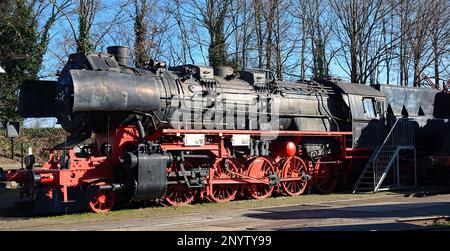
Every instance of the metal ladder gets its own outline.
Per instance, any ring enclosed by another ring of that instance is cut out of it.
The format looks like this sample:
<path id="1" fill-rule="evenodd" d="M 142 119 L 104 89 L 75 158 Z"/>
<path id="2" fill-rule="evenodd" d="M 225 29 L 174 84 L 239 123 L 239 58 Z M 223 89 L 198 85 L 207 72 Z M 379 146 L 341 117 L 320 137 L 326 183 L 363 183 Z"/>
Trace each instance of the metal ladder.
<path id="1" fill-rule="evenodd" d="M 413 123 L 407 118 L 399 118 L 395 122 L 385 140 L 381 145 L 376 148 L 373 154 L 364 168 L 353 188 L 353 193 L 366 191 L 365 192 L 371 191 L 376 192 L 384 190 L 389 190 L 395 188 L 400 188 L 400 155 L 403 151 L 408 150 L 413 151 L 414 157 L 414 178 L 415 186 L 417 186 L 416 154 L 415 141 L 415 128 Z M 388 175 L 395 163 L 396 169 L 394 175 L 396 186 L 385 188 L 380 188 Z"/>

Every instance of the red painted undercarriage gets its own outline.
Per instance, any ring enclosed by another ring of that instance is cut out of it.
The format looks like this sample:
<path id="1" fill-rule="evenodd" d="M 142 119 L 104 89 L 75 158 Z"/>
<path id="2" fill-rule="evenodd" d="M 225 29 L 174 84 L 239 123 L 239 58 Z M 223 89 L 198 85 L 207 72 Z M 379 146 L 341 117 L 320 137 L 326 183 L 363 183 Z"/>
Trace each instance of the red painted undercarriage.
<path id="1" fill-rule="evenodd" d="M 265 199 L 276 193 L 291 196 L 301 195 L 310 184 L 319 192 L 328 193 L 334 190 L 340 177 L 344 177 L 349 169 L 351 161 L 355 159 L 367 159 L 371 150 L 346 148 L 346 139 L 352 136 L 349 132 L 260 131 L 212 130 L 181 130 L 169 129 L 159 131 L 147 137 L 147 142 L 157 142 L 158 151 L 163 152 L 169 161 L 166 170 L 166 179 L 163 183 L 165 193 L 156 200 L 167 205 L 178 206 L 188 204 L 197 200 L 207 200 L 213 202 L 227 202 L 241 196 L 257 199 Z M 56 149 L 48 149 L 50 156 L 49 161 L 39 169 L 30 168 L 6 172 L 6 181 L 14 181 L 18 183 L 22 194 L 35 201 L 34 211 L 38 213 L 63 212 L 78 211 L 88 207 L 95 212 L 108 212 L 117 204 L 120 196 L 126 200 L 143 197 L 139 195 L 139 185 L 126 183 L 126 178 L 117 176 L 125 162 L 133 162 L 132 157 L 125 161 L 123 155 L 129 149 L 136 149 L 140 143 L 138 129 L 133 126 L 117 128 L 115 133 L 109 135 L 97 134 L 94 146 L 75 150 L 73 146 Z M 339 152 L 315 158 L 307 154 L 299 147 L 304 138 L 333 138 L 338 142 Z M 272 138 L 269 145 L 253 146 L 249 149 L 248 142 L 232 142 L 241 139 L 251 139 L 255 142 L 263 142 L 262 138 Z M 193 135 L 201 135 L 200 142 L 185 140 Z"/>

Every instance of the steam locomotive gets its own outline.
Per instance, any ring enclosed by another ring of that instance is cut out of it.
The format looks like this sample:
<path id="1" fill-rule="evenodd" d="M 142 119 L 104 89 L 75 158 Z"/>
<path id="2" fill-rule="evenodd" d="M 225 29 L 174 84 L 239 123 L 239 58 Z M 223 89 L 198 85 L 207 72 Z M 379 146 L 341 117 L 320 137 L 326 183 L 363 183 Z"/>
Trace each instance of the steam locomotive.
<path id="1" fill-rule="evenodd" d="M 108 53 L 72 54 L 57 81 L 31 81 L 24 83 L 21 89 L 19 111 L 23 118 L 56 117 L 61 125 L 70 135 L 66 142 L 49 150 L 50 160 L 37 170 L 32 155 L 25 159 L 26 169 L 1 173 L 0 179 L 19 182 L 21 194 L 34 202 L 33 210 L 37 213 L 74 212 L 89 208 L 95 212 L 108 212 L 117 205 L 134 201 L 155 201 L 174 206 L 185 205 L 197 200 L 208 200 L 212 202 L 226 202 L 241 197 L 264 199 L 276 194 L 299 196 L 310 186 L 320 193 L 331 193 L 351 169 L 364 164 L 384 138 L 397 117 L 405 116 L 414 117 L 423 125 L 436 116 L 433 106 L 438 94 L 436 90 L 387 86 L 371 86 L 350 84 L 336 79 L 301 80 L 292 82 L 274 80 L 270 72 L 257 69 L 238 72 L 229 67 L 212 68 L 207 66 L 189 65 L 168 68 L 164 62 L 150 61 L 143 69 L 130 66 L 130 50 L 124 46 L 108 47 Z M 89 138 L 94 138 L 94 143 L 77 148 Z"/>

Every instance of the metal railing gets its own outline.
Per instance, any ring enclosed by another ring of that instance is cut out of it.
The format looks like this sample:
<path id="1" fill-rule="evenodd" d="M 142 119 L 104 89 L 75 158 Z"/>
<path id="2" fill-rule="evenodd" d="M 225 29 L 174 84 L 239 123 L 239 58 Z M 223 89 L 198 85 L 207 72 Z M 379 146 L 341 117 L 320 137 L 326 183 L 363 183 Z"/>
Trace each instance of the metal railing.
<path id="1" fill-rule="evenodd" d="M 384 141 L 375 151 L 357 181 L 354 187 L 354 191 L 355 193 L 364 178 L 368 174 L 373 174 L 373 191 L 377 193 L 394 163 L 397 161 L 397 166 L 398 168 L 400 151 L 407 149 L 415 151 L 415 125 L 409 118 L 398 118 L 395 122 Z M 399 169 L 397 168 L 397 184 L 399 184 Z"/>
<path id="2" fill-rule="evenodd" d="M 415 143 L 415 130 L 413 122 L 406 118 L 397 119 L 391 130 L 383 143 L 376 154 L 373 159 L 374 185 L 374 192 L 378 191 L 382 183 L 386 177 L 390 168 L 398 158 L 400 151 L 404 149 L 414 149 Z"/>

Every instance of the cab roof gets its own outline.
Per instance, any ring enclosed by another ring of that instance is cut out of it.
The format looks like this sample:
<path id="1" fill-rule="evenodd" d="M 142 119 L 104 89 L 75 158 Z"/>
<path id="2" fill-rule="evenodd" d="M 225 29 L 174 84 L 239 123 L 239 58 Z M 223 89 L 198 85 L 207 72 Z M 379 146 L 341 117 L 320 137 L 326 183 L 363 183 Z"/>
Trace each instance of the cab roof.
<path id="1" fill-rule="evenodd" d="M 320 80 L 321 83 L 333 87 L 337 93 L 356 95 L 366 96 L 373 97 L 385 97 L 385 95 L 378 90 L 373 87 L 375 86 L 368 85 L 351 83 L 338 80 L 330 80 L 326 79 L 328 80 Z"/>

